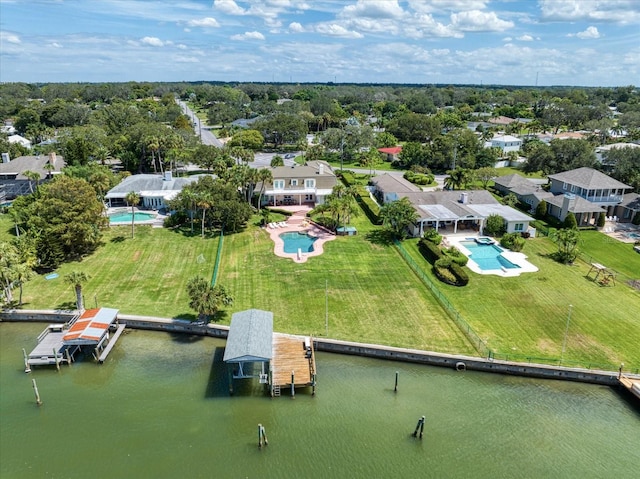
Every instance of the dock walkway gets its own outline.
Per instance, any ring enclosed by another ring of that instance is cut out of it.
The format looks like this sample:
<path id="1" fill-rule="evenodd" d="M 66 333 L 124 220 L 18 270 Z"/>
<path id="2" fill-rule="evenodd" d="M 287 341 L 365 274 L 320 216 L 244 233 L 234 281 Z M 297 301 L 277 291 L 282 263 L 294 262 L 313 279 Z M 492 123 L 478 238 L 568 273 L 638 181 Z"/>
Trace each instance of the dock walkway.
<path id="1" fill-rule="evenodd" d="M 639 399 L 640 399 L 640 380 L 629 378 L 624 375 L 620 375 L 619 379 L 620 383 Z"/>
<path id="2" fill-rule="evenodd" d="M 121 324 L 117 327 L 116 331 L 110 339 L 107 345 L 100 355 L 98 359 L 98 363 L 103 363 L 115 345 L 118 339 L 123 332 L 127 324 Z"/>
<path id="3" fill-rule="evenodd" d="M 315 386 L 315 352 L 313 346 L 313 341 L 307 337 L 275 333 L 273 336 L 273 357 L 270 364 L 271 382 L 271 388 L 278 390 L 282 387 L 291 387 L 293 373 L 293 387 Z"/>

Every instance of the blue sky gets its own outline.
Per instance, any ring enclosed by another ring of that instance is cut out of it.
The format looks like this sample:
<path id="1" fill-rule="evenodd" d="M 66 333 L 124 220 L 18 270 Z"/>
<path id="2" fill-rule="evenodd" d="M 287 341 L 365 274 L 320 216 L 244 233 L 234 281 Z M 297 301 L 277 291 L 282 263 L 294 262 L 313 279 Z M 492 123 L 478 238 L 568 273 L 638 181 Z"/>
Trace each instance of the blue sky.
<path id="1" fill-rule="evenodd" d="M 245 0 L 0 0 L 0 81 L 50 82 L 113 81 L 212 81 L 420 83 L 536 85 L 567 85 L 600 86 L 640 84 L 640 0 Z"/>

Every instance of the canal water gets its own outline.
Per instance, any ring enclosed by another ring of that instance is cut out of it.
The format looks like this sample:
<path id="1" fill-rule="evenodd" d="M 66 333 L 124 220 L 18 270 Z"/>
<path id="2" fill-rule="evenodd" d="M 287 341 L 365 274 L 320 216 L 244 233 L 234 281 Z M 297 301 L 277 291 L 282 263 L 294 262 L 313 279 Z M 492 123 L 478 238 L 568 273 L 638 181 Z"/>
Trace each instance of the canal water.
<path id="1" fill-rule="evenodd" d="M 123 336 L 103 366 L 81 361 L 69 367 L 36 369 L 30 374 L 24 374 L 21 348 L 30 349 L 43 324 L 0 323 L 0 478 L 9 478 L 327 478 L 566 478 L 640 477 L 640 410 L 627 394 L 607 387 L 568 382 L 520 378 L 321 353 L 317 355 L 318 385 L 316 397 L 307 392 L 272 399 L 261 395 L 261 386 L 247 381 L 229 398 L 225 370 L 221 364 L 224 340 L 131 330 Z M 423 440 L 411 437 L 420 416 L 426 416 Z M 258 449 L 258 423 L 264 425 L 269 445 Z M 36 407 L 31 379 L 36 378 L 43 405 Z M 393 392 L 396 370 L 399 374 L 398 393 Z"/>

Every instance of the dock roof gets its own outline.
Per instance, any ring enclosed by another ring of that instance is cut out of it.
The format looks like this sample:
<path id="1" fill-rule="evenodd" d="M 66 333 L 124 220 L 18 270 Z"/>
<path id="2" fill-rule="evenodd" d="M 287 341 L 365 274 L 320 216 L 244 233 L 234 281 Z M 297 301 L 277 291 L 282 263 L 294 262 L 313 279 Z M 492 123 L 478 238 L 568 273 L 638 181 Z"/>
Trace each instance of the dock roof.
<path id="1" fill-rule="evenodd" d="M 92 345 L 100 343 L 108 331 L 109 326 L 117 319 L 118 310 L 110 308 L 86 309 L 83 314 L 77 319 L 65 334 L 62 339 L 64 344 L 84 344 Z"/>
<path id="2" fill-rule="evenodd" d="M 252 309 L 235 313 L 233 313 L 223 359 L 226 362 L 238 363 L 241 362 L 264 362 L 272 360 L 273 326 L 273 313 L 269 311 L 265 311 L 256 309 Z"/>

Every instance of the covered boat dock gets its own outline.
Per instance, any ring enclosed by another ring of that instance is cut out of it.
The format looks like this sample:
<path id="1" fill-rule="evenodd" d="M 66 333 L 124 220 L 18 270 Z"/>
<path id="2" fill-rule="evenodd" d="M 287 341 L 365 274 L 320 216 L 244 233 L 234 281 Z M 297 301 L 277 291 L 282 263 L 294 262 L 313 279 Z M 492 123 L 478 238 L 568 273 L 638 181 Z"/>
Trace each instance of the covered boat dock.
<path id="1" fill-rule="evenodd" d="M 233 313 L 223 359 L 229 366 L 229 391 L 233 395 L 233 380 L 258 377 L 261 384 L 267 385 L 271 396 L 280 396 L 281 387 L 289 388 L 292 396 L 295 396 L 295 388 L 311 386 L 315 393 L 315 355 L 311 338 L 273 333 L 273 312 L 254 309 Z M 256 363 L 260 365 L 260 372 L 254 372 Z"/>

